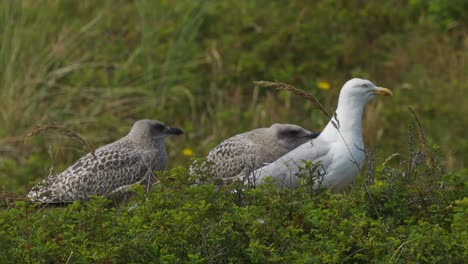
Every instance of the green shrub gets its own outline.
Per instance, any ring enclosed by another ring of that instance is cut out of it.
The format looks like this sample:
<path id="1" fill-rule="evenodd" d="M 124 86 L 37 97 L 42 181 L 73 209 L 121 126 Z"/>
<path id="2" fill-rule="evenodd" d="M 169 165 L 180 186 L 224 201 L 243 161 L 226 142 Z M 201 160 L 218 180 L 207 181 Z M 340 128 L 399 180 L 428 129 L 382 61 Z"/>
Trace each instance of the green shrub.
<path id="1" fill-rule="evenodd" d="M 87 151 L 55 135 L 37 137 L 25 143 L 24 136 L 37 125 L 51 122 L 64 124 L 99 146 L 123 136 L 136 119 L 154 118 L 184 129 L 185 137 L 167 141 L 171 169 L 147 197 L 139 187 L 134 190 L 140 195 L 116 209 L 111 201 L 97 197 L 85 203 L 77 202 L 64 208 L 47 208 L 22 202 L 5 204 L 0 211 L 0 263 L 240 263 L 463 263 L 467 257 L 467 181 L 468 143 L 466 139 L 468 75 L 466 71 L 468 30 L 466 1 L 417 0 L 363 1 L 334 0 L 306 1 L 165 1 L 142 0 L 130 1 L 1 1 L 0 10 L 0 190 L 24 193 L 36 180 L 63 169 Z M 305 166 L 302 188 L 278 190 L 269 185 L 253 187 L 197 185 L 184 169 L 191 157 L 183 156 L 185 147 L 200 158 L 222 140 L 237 133 L 276 122 L 299 124 L 311 130 L 320 130 L 329 120 L 302 98 L 257 87 L 251 83 L 258 80 L 281 81 L 306 89 L 317 97 L 327 109 L 333 109 L 341 85 L 351 77 L 364 77 L 393 89 L 392 100 L 371 102 L 365 114 L 363 130 L 367 148 L 375 150 L 375 158 L 380 161 L 394 153 L 383 165 L 369 160 L 368 168 L 351 191 L 340 195 L 313 189 Z M 410 141 L 408 153 L 404 153 L 407 138 L 415 140 L 406 128 L 415 121 L 408 111 L 409 105 L 417 112 L 426 131 L 427 146 L 421 149 Z M 427 148 L 442 155 L 427 165 Z M 317 89 L 320 81 L 328 83 L 330 90 Z"/>
<path id="2" fill-rule="evenodd" d="M 154 186 L 149 195 L 138 195 L 126 203 L 114 208 L 112 202 L 102 197 L 96 197 L 85 203 L 78 201 L 64 208 L 45 208 L 20 201 L 7 210 L 0 211 L 0 254 L 2 263 L 32 262 L 36 263 L 65 262 L 69 259 L 75 263 L 150 263 L 266 263 L 367 263 L 371 262 L 406 263 L 462 263 L 467 254 L 467 235 L 466 220 L 467 200 L 466 171 L 454 174 L 444 174 L 440 171 L 432 176 L 437 180 L 421 182 L 419 177 L 431 169 L 424 163 L 419 163 L 415 169 L 419 173 L 411 178 L 405 165 L 380 167 L 372 176 L 373 183 L 363 183 L 355 185 L 352 190 L 341 194 L 333 194 L 326 190 L 311 191 L 307 180 L 300 188 L 278 190 L 273 183 L 254 187 L 246 185 L 241 188 L 235 184 L 220 186 L 213 184 L 195 185 L 196 179 L 183 168 L 178 168 L 160 176 L 161 182 Z M 143 188 L 137 188 L 134 192 L 142 194 Z M 410 159 L 400 162 L 406 164 Z"/>

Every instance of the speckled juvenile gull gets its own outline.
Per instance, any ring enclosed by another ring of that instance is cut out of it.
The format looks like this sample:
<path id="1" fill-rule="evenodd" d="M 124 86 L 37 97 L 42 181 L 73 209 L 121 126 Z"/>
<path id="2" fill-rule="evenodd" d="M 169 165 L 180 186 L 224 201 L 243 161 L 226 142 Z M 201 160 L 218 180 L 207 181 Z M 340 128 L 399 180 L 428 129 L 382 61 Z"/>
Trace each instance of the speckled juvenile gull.
<path id="1" fill-rule="evenodd" d="M 224 141 L 209 152 L 206 159 L 207 163 L 201 165 L 201 173 L 206 172 L 219 178 L 227 179 L 247 174 L 255 169 L 260 167 L 269 162 L 272 162 L 286 153 L 300 145 L 318 136 L 319 132 L 310 132 L 299 126 L 290 124 L 274 124 L 267 128 L 259 128 L 251 131 L 236 135 Z"/>
<path id="2" fill-rule="evenodd" d="M 171 128 L 156 120 L 140 120 L 135 122 L 130 132 L 124 137 L 114 142 L 99 148 L 95 151 L 96 158 L 90 153 L 81 158 L 74 164 L 61 173 L 47 177 L 39 184 L 32 188 L 27 196 L 33 201 L 43 203 L 69 203 L 77 200 L 86 199 L 91 195 L 100 195 L 109 196 L 136 183 L 142 183 L 150 179 L 155 171 L 164 170 L 167 162 L 167 154 L 165 149 L 164 140 L 168 135 L 179 135 L 183 133 L 179 128 Z"/>
<path id="3" fill-rule="evenodd" d="M 336 111 L 333 117 L 319 136 L 310 142 L 305 143 L 280 158 L 274 162 L 255 171 L 249 175 L 249 181 L 258 184 L 262 184 L 269 175 L 280 185 L 278 186 L 298 187 L 300 179 L 297 176 L 301 167 L 304 168 L 304 161 L 320 162 L 318 169 L 315 174 L 318 178 L 315 184 L 315 188 L 320 185 L 331 188 L 336 191 L 342 190 L 348 186 L 353 182 L 361 167 L 365 158 L 363 141 L 361 129 L 362 117 L 363 111 L 366 104 L 377 95 L 393 95 L 389 89 L 377 87 L 370 81 L 356 78 L 347 82 L 341 90 Z"/>

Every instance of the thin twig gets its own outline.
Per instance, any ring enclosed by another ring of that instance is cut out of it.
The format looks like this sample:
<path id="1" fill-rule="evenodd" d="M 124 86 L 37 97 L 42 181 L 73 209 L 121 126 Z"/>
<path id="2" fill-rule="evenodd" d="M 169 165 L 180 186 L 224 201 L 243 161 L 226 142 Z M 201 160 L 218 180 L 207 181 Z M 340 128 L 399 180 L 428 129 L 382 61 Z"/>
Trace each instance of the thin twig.
<path id="1" fill-rule="evenodd" d="M 408 107 L 415 119 L 417 126 L 419 139 L 423 149 L 423 151 L 425 155 L 427 165 L 432 169 L 436 168 L 436 163 L 433 156 L 431 151 L 427 145 L 425 134 L 419 119 L 415 111 L 410 107 Z"/>
<path id="2" fill-rule="evenodd" d="M 400 154 L 398 153 L 394 153 L 388 157 L 383 163 L 382 165 L 384 168 L 387 164 L 388 163 L 394 158 L 400 156 Z"/>
<path id="3" fill-rule="evenodd" d="M 303 90 L 287 84 L 279 82 L 261 81 L 255 81 L 254 83 L 259 86 L 261 87 L 268 88 L 272 88 L 282 90 L 286 90 L 298 95 L 307 99 L 311 102 L 313 107 L 322 111 L 327 117 L 331 119 L 332 117 L 328 112 L 312 94 Z"/>
<path id="4" fill-rule="evenodd" d="M 66 262 L 66 264 L 68 264 L 71 259 L 72 256 L 74 252 L 72 250 Z"/>
<path id="5" fill-rule="evenodd" d="M 0 207 L 3 207 L 10 208 L 12 203 L 13 204 L 16 201 L 27 201 L 26 197 L 18 195 L 18 194 L 12 192 L 6 191 L 0 191 L 0 201 L 4 201 L 2 202 L 4 203 L 0 204 Z"/>
<path id="6" fill-rule="evenodd" d="M 30 138 L 39 134 L 45 131 L 51 130 L 59 134 L 64 135 L 81 144 L 88 148 L 88 149 L 95 159 L 97 159 L 94 146 L 87 140 L 81 136 L 79 134 L 68 128 L 60 125 L 51 123 L 52 124 L 40 125 L 37 127 L 26 136 L 25 141 Z"/>

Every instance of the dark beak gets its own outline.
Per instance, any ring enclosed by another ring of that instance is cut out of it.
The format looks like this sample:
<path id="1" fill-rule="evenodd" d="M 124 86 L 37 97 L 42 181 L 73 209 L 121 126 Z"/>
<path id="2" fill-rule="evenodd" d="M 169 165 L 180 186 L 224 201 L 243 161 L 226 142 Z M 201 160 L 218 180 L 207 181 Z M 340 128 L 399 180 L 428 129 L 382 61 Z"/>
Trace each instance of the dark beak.
<path id="1" fill-rule="evenodd" d="M 313 139 L 317 138 L 320 134 L 321 132 L 314 131 L 312 132 L 306 136 L 306 138 Z"/>
<path id="2" fill-rule="evenodd" d="M 167 134 L 172 135 L 179 135 L 183 134 L 183 131 L 181 129 L 177 128 L 167 127 L 166 132 Z"/>

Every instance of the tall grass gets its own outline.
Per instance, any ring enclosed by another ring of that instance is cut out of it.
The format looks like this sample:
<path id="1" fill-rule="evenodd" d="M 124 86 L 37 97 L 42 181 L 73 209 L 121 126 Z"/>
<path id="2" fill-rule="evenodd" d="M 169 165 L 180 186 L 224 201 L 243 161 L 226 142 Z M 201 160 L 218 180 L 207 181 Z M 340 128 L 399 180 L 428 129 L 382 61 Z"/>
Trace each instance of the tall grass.
<path id="1" fill-rule="evenodd" d="M 91 263 L 164 261 L 169 262 L 321 262 L 366 263 L 370 262 L 461 263 L 466 255 L 466 170 L 457 171 L 468 163 L 468 143 L 466 139 L 468 75 L 468 30 L 466 1 L 307 1 L 155 1 L 104 1 L 0 1 L 0 197 L 9 209 L 0 211 L 0 262 L 32 262 L 38 259 L 49 262 L 87 261 Z M 332 113 L 342 84 L 351 77 L 363 77 L 394 90 L 394 97 L 389 100 L 374 100 L 366 109 L 363 132 L 367 148 L 375 155 L 368 155 L 368 167 L 350 194 L 334 194 L 321 190 L 315 194 L 307 184 L 295 190 L 277 190 L 267 185 L 236 190 L 231 186 L 218 188 L 211 184 L 196 186 L 184 167 L 192 157 L 183 156 L 183 148 L 192 148 L 196 158 L 204 156 L 209 149 L 233 134 L 277 122 L 298 124 L 311 130 L 321 129 L 329 119 L 305 99 L 287 92 L 263 89 L 252 83 L 259 80 L 283 82 L 302 88 L 319 100 L 325 110 Z M 34 181 L 48 175 L 50 169 L 59 171 L 88 151 L 88 147 L 51 133 L 38 135 L 24 143 L 24 136 L 40 124 L 59 123 L 82 136 L 89 146 L 99 146 L 125 135 L 135 119 L 153 118 L 184 129 L 186 137 L 168 140 L 169 167 L 183 166 L 170 171 L 145 199 L 135 199 L 116 213 L 105 198 L 99 197 L 84 205 L 78 202 L 66 208 L 43 210 L 24 202 L 15 203 Z M 318 81 L 330 83 L 330 90 L 318 90 Z M 417 113 L 418 121 L 414 119 L 409 107 Z"/>
<path id="2" fill-rule="evenodd" d="M 413 122 L 408 106 L 416 110 L 427 133 L 428 146 L 442 153 L 448 169 L 455 170 L 466 166 L 468 146 L 463 125 L 468 123 L 466 97 L 462 96 L 467 89 L 467 23 L 457 11 L 459 4 L 388 1 L 383 7 L 376 3 L 357 4 L 346 1 L 317 1 L 313 3 L 265 1 L 155 1 L 144 0 L 118 1 L 70 1 L 3 1 L 0 5 L 0 94 L 0 186 L 17 189 L 33 179 L 47 175 L 51 160 L 49 150 L 58 151 L 57 169 L 64 167 L 87 150 L 62 138 L 41 136 L 23 145 L 23 136 L 38 124 L 54 123 L 63 124 L 87 138 L 97 147 L 124 135 L 135 119 L 152 118 L 185 128 L 186 138 L 169 141 L 170 166 L 188 163 L 190 158 L 182 155 L 182 148 L 192 148 L 197 157 L 204 156 L 209 149 L 233 134 L 277 122 L 298 124 L 312 130 L 323 128 L 328 120 L 307 101 L 297 96 L 256 87 L 252 82 L 260 80 L 280 81 L 305 89 L 319 99 L 324 108 L 332 112 L 341 86 L 349 77 L 364 77 L 395 90 L 392 100 L 375 100 L 366 111 L 363 129 L 367 147 L 376 149 L 376 156 L 383 159 L 392 153 L 399 153 L 404 146 L 407 125 Z M 317 81 L 327 81 L 331 90 L 318 90 Z"/>

